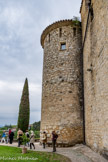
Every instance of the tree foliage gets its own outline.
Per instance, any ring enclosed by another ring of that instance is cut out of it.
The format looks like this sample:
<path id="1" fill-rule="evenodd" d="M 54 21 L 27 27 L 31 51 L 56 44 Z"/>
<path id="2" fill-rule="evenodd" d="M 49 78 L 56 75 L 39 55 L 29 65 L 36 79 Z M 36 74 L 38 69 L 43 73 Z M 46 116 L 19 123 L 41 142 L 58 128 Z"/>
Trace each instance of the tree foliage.
<path id="1" fill-rule="evenodd" d="M 79 17 L 74 16 L 73 19 L 72 19 L 75 26 L 81 26 L 81 22 Z"/>
<path id="2" fill-rule="evenodd" d="M 33 130 L 40 131 L 40 121 L 36 122 L 34 122 L 33 125 Z"/>
<path id="3" fill-rule="evenodd" d="M 25 83 L 23 89 L 21 100 L 19 107 L 19 111 L 18 122 L 17 127 L 19 128 L 24 132 L 28 129 L 29 123 L 30 109 L 29 100 L 29 96 L 28 81 L 26 77 Z"/>

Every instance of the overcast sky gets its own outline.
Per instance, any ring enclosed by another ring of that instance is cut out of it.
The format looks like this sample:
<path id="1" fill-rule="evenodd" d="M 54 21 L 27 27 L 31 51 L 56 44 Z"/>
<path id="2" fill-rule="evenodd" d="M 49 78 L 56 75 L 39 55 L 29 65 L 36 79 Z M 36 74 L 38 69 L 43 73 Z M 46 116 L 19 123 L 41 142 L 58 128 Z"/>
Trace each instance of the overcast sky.
<path id="1" fill-rule="evenodd" d="M 42 82 L 42 77 L 43 55 L 43 50 L 40 44 L 40 37 L 43 30 L 49 25 L 56 21 L 64 19 L 72 19 L 74 15 L 80 17 L 79 10 L 80 10 L 81 0 L 0 0 L 0 125 L 11 124 L 16 124 L 18 116 L 20 100 L 24 83 L 26 76 L 28 79 L 29 84 L 30 104 L 30 123 L 40 120 L 41 114 L 41 94 L 42 90 L 41 86 Z"/>

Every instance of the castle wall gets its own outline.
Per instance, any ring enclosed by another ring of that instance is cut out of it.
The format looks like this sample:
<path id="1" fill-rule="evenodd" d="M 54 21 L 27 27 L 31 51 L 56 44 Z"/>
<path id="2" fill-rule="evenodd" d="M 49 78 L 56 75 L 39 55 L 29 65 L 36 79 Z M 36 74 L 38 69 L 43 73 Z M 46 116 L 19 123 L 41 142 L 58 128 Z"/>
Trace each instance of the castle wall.
<path id="1" fill-rule="evenodd" d="M 48 135 L 48 141 L 52 140 L 51 139 L 51 134 L 54 129 L 59 135 L 58 139 L 58 143 L 61 142 L 66 143 L 64 144 L 72 145 L 76 143 L 79 143 L 83 141 L 83 134 L 82 111 L 82 66 L 81 39 L 81 29 L 77 27 L 78 28 L 74 29 L 73 28 L 72 22 L 68 24 L 68 21 L 63 21 L 54 24 L 45 30 L 43 33 L 41 39 L 42 45 L 44 48 L 44 55 L 43 74 L 42 95 L 42 99 L 41 122 L 41 131 L 46 131 Z M 66 50 L 61 50 L 60 47 L 61 43 L 65 43 L 64 42 L 66 43 Z"/>
<path id="2" fill-rule="evenodd" d="M 93 10 L 90 14 L 87 32 L 84 48 L 83 54 L 84 56 L 83 60 L 84 62 L 84 68 L 83 66 L 84 74 L 84 87 L 85 109 L 85 126 L 86 140 L 86 144 L 95 150 L 104 153 L 105 150 L 108 150 L 108 1 L 106 0 L 92 0 L 92 6 Z M 84 0 L 83 1 L 81 11 L 82 26 L 82 30 L 83 40 L 84 40 L 85 31 L 86 27 L 88 11 L 88 7 L 86 3 L 88 1 Z"/>

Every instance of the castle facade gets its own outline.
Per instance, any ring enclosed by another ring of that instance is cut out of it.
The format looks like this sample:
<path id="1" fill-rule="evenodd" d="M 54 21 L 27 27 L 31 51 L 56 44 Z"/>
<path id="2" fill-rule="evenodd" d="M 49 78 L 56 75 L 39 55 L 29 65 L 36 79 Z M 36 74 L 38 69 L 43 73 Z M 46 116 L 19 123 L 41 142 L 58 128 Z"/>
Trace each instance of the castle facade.
<path id="1" fill-rule="evenodd" d="M 82 0 L 80 11 L 81 15 L 81 24 L 73 20 L 65 20 L 56 22 L 46 28 L 43 32 L 41 38 L 41 44 L 44 50 L 43 78 L 42 89 L 41 131 L 46 131 L 48 135 L 48 141 L 52 140 L 51 139 L 50 135 L 53 129 L 59 134 L 58 142 L 67 145 L 72 145 L 84 142 L 93 149 L 105 155 L 108 150 L 108 0 Z"/>

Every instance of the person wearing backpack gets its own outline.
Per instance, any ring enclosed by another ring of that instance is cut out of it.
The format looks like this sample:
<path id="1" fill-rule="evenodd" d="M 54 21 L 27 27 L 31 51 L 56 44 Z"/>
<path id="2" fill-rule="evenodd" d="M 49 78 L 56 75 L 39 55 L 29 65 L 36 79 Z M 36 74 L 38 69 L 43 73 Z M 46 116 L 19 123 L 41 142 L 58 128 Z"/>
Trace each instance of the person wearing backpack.
<path id="1" fill-rule="evenodd" d="M 54 131 L 52 131 L 52 140 L 53 152 L 56 152 L 56 141 L 58 137 L 57 133 Z"/>
<path id="2" fill-rule="evenodd" d="M 29 146 L 30 136 L 28 131 L 27 129 L 25 135 L 27 136 L 28 140 L 27 144 L 29 148 Z"/>

